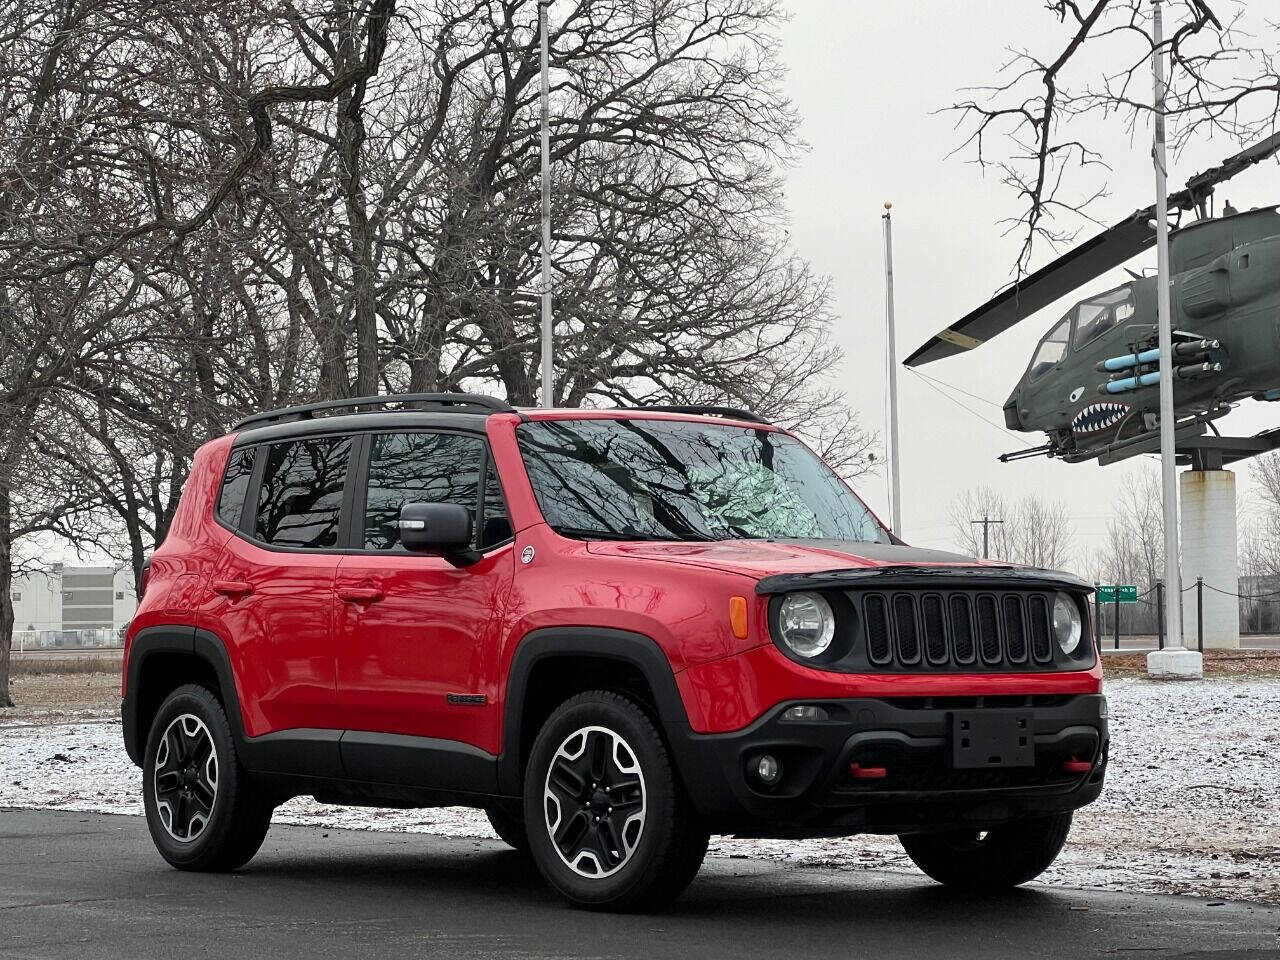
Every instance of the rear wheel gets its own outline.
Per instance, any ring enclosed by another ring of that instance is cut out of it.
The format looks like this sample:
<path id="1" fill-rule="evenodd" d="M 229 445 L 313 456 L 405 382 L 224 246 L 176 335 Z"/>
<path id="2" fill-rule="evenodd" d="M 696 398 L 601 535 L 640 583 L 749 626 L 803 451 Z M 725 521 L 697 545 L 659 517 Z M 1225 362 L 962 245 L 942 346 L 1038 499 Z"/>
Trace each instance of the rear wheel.
<path id="1" fill-rule="evenodd" d="M 597 691 L 579 695 L 562 704 L 545 723 L 533 747 L 525 781 L 525 817 L 531 853 L 543 877 L 576 906 L 620 911 L 653 907 L 677 897 L 694 878 L 706 852 L 707 831 L 694 816 L 659 733 L 646 713 L 633 700 L 612 692 Z"/>
<path id="2" fill-rule="evenodd" d="M 492 807 L 485 810 L 488 819 L 495 832 L 502 841 L 512 848 L 523 853 L 527 853 L 529 848 L 528 840 L 523 819 L 496 807 Z"/>
<path id="3" fill-rule="evenodd" d="M 1072 821 L 1072 814 L 1067 812 L 1047 817 L 1021 820 L 998 825 L 984 832 L 973 830 L 931 834 L 902 835 L 900 841 L 906 853 L 923 872 L 940 883 L 974 889 L 992 891 L 1011 887 L 1033 880 L 1052 864 L 1064 846 Z"/>
<path id="4" fill-rule="evenodd" d="M 176 689 L 164 702 L 153 720 L 144 755 L 144 809 L 153 842 L 164 859 L 178 869 L 201 871 L 232 870 L 248 862 L 260 848 L 269 826 L 274 806 L 251 784 L 236 756 L 232 731 L 220 702 L 208 689 L 193 684 Z"/>

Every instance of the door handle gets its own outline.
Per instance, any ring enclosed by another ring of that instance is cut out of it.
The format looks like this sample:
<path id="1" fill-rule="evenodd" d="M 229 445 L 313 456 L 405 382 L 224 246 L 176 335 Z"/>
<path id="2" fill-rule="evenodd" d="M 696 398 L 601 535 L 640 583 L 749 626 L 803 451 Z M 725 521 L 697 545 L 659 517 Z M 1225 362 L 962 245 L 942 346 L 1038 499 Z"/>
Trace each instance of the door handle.
<path id="1" fill-rule="evenodd" d="M 245 581 L 235 580 L 215 580 L 210 584 L 215 593 L 233 598 L 244 596 L 253 593 L 252 585 Z"/>
<path id="2" fill-rule="evenodd" d="M 374 603 L 383 599 L 383 591 L 377 587 L 347 587 L 338 589 L 338 597 L 346 602 L 361 603 Z"/>

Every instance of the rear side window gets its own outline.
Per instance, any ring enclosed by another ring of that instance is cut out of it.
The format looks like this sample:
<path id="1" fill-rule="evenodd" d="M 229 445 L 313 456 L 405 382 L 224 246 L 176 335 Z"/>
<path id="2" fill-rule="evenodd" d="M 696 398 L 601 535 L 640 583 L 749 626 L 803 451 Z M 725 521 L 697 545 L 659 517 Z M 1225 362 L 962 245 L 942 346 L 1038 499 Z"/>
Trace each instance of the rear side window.
<path id="1" fill-rule="evenodd" d="M 246 497 L 253 469 L 255 448 L 250 447 L 233 450 L 229 458 L 218 499 L 217 516 L 225 525 L 237 530 L 240 524 Z"/>
<path id="2" fill-rule="evenodd" d="M 343 492 L 353 443 L 350 437 L 324 437 L 275 444 L 269 447 L 258 498 L 255 525 L 255 538 L 270 545 L 297 548 L 325 549 L 337 547 Z"/>
<path id="3" fill-rule="evenodd" d="M 400 550 L 398 523 L 401 507 L 408 502 L 452 503 L 463 505 L 471 511 L 474 528 L 479 500 L 480 472 L 484 462 L 484 444 L 479 438 L 450 434 L 421 432 L 417 433 L 383 434 L 372 436 L 364 526 L 364 548 L 375 550 Z"/>

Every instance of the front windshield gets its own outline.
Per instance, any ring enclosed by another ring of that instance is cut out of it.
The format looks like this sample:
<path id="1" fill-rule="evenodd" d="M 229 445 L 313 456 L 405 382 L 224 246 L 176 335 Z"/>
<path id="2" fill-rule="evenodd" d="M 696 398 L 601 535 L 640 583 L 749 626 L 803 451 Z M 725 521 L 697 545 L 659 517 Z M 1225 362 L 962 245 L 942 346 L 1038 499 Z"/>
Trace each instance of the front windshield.
<path id="1" fill-rule="evenodd" d="M 888 535 L 857 497 L 808 448 L 784 433 L 749 428 L 667 420 L 584 420 L 526 422 L 517 431 L 520 447 L 541 510 L 548 523 L 562 534 L 588 539 L 709 540 L 742 539 L 889 541 Z"/>

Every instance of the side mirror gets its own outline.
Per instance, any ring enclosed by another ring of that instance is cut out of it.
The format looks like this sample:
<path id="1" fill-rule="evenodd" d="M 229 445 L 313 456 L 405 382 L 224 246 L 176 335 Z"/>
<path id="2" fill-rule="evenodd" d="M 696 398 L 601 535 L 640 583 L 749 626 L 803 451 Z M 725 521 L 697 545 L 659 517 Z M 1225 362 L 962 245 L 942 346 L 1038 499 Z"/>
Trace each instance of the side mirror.
<path id="1" fill-rule="evenodd" d="M 400 541 L 407 551 L 437 553 L 448 555 L 467 553 L 470 549 L 473 523 L 470 511 L 462 505 L 445 503 L 409 502 L 401 507 L 398 524 Z"/>

